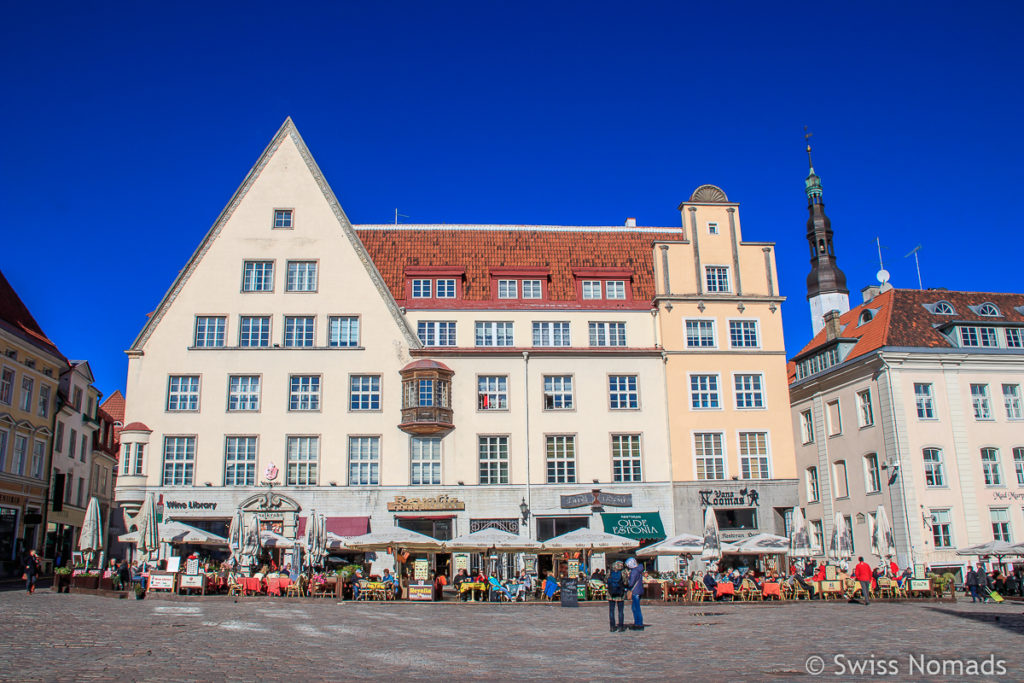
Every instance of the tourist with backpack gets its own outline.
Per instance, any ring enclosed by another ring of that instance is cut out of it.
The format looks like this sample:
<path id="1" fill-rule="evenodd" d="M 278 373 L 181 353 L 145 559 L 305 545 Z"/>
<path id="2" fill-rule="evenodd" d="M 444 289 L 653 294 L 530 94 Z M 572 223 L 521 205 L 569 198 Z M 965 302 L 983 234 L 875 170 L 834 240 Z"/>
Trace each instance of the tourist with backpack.
<path id="1" fill-rule="evenodd" d="M 607 579 L 607 589 L 609 610 L 610 632 L 623 632 L 627 629 L 624 623 L 624 605 L 626 589 L 626 582 L 623 574 L 624 566 L 621 561 L 615 561 Z M 618 622 L 616 625 L 615 613 L 617 605 Z"/>
<path id="2" fill-rule="evenodd" d="M 626 567 L 630 570 L 627 582 L 627 596 L 631 601 L 633 618 L 634 622 L 629 628 L 633 630 L 644 630 L 645 626 L 643 620 L 640 603 L 644 588 L 643 581 L 643 570 L 639 565 L 636 559 L 631 557 L 626 562 Z"/>

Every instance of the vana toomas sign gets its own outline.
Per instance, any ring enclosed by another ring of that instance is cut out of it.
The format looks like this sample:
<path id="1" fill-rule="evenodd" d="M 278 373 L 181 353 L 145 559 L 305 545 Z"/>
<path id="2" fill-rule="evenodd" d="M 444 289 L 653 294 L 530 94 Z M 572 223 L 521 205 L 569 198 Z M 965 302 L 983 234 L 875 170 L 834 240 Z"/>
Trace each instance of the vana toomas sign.
<path id="1" fill-rule="evenodd" d="M 606 532 L 635 540 L 658 539 L 665 538 L 664 528 L 658 512 L 649 513 L 606 513 L 602 515 Z"/>

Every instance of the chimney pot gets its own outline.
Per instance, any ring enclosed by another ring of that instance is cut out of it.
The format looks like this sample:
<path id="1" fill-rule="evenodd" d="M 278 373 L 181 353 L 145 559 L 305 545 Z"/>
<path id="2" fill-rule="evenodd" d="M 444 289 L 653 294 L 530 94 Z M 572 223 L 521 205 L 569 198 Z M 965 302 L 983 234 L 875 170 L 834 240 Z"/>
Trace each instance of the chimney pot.
<path id="1" fill-rule="evenodd" d="M 868 285 L 861 290 L 863 301 L 863 303 L 869 303 L 883 291 L 880 285 Z"/>
<path id="2" fill-rule="evenodd" d="M 628 217 L 625 222 L 625 226 L 628 227 L 636 227 L 636 219 L 633 217 Z"/>

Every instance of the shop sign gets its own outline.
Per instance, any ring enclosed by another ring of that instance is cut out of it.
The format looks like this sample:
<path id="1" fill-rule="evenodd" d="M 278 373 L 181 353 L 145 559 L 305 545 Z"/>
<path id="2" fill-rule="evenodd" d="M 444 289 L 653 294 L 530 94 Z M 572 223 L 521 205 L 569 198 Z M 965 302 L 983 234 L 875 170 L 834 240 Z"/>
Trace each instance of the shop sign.
<path id="1" fill-rule="evenodd" d="M 407 587 L 408 591 L 408 597 L 410 601 L 431 601 L 433 598 L 433 587 L 430 585 L 410 585 Z"/>
<path id="2" fill-rule="evenodd" d="M 0 493 L 0 504 L 5 504 L 12 505 L 21 506 L 25 500 L 23 496 L 16 495 L 5 493 Z"/>
<path id="3" fill-rule="evenodd" d="M 494 528 L 514 534 L 518 535 L 520 529 L 519 525 L 520 523 L 518 519 L 513 518 L 509 519 L 470 519 L 470 533 L 472 533 L 489 528 Z"/>
<path id="4" fill-rule="evenodd" d="M 465 510 L 465 503 L 459 499 L 451 497 L 445 494 L 441 494 L 431 498 L 417 498 L 402 496 L 396 496 L 394 501 L 386 503 L 388 511 L 423 511 L 446 510 Z"/>
<path id="5" fill-rule="evenodd" d="M 428 560 L 423 558 L 414 560 L 414 579 L 418 581 L 427 581 L 429 574 L 429 567 Z"/>
<path id="6" fill-rule="evenodd" d="M 171 510 L 214 510 L 218 507 L 216 502 L 188 501 L 177 501 L 165 500 L 165 507 Z"/>
<path id="7" fill-rule="evenodd" d="M 997 491 L 992 494 L 995 501 L 1024 501 L 1024 492 L 1008 491 Z"/>
<path id="8" fill-rule="evenodd" d="M 759 492 L 755 489 L 749 488 L 744 488 L 737 490 L 699 490 L 700 504 L 703 507 L 713 506 L 722 507 L 759 506 Z"/>
<path id="9" fill-rule="evenodd" d="M 653 513 L 602 513 L 605 532 L 636 540 L 659 539 L 664 539 L 666 535 L 658 512 Z"/>
<path id="10" fill-rule="evenodd" d="M 589 505 L 595 508 L 599 508 L 603 506 L 620 507 L 632 507 L 632 494 L 619 494 L 603 492 L 597 488 L 588 493 L 584 493 L 561 496 L 561 508 L 566 509 L 584 507 Z"/>
<path id="11" fill-rule="evenodd" d="M 179 577 L 179 588 L 185 589 L 183 588 L 203 589 L 204 585 L 205 575 L 202 574 L 194 575 L 187 574 Z"/>
<path id="12" fill-rule="evenodd" d="M 724 531 L 720 532 L 720 536 L 723 541 L 731 541 L 742 540 L 757 535 L 758 532 L 754 531 Z"/>
<path id="13" fill-rule="evenodd" d="M 163 573 L 151 572 L 149 578 L 148 590 L 168 590 L 173 591 L 174 585 L 175 574 L 171 573 Z"/>

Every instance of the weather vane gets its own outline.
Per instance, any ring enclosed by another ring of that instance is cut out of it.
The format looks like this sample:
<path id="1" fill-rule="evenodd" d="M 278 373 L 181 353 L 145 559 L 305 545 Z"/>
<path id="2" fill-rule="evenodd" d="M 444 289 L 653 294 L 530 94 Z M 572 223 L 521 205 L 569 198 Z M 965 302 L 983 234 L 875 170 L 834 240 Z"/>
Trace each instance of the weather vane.
<path id="1" fill-rule="evenodd" d="M 805 124 L 804 129 L 805 133 L 804 136 L 807 143 L 806 151 L 807 151 L 809 162 L 809 166 L 813 168 L 813 163 L 811 157 L 811 150 L 810 139 L 813 135 L 813 133 L 809 132 L 808 128 Z"/>

